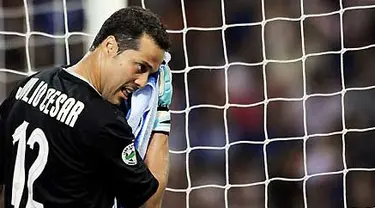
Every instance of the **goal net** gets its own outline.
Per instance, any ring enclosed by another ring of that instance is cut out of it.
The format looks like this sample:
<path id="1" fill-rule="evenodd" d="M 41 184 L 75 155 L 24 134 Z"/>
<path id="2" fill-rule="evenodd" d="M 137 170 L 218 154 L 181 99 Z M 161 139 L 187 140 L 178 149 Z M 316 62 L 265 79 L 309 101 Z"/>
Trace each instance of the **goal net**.
<path id="1" fill-rule="evenodd" d="M 158 14 L 167 25 L 173 42 L 171 67 L 173 71 L 174 93 L 172 108 L 172 131 L 170 136 L 171 170 L 163 207 L 223 207 L 227 208 L 248 207 L 375 207 L 375 161 L 373 154 L 375 147 L 375 69 L 375 27 L 375 0 L 214 0 L 200 1 L 176 0 L 128 0 L 127 5 L 139 5 L 150 9 Z M 1 0 L 0 15 L 0 103 L 19 80 L 33 73 L 59 65 L 74 63 L 84 55 L 94 35 L 86 29 L 93 17 L 108 8 L 107 1 L 99 11 L 92 12 L 92 1 L 76 0 L 43 0 L 37 1 Z"/>

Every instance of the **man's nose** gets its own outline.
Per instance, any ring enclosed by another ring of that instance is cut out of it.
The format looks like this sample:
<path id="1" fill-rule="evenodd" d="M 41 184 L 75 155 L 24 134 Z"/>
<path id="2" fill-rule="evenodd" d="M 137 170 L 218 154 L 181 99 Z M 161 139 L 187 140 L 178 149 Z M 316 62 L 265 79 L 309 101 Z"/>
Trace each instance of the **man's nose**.
<path id="1" fill-rule="evenodd" d="M 149 73 L 145 73 L 141 74 L 135 81 L 135 84 L 140 88 L 146 87 L 145 86 L 148 80 L 148 77 Z"/>

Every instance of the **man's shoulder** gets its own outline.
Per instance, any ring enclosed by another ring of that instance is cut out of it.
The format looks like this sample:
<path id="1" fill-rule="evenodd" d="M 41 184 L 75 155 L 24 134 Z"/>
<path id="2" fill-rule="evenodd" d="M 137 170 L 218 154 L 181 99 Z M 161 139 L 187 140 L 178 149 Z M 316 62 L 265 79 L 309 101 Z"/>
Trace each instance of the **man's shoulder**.
<path id="1" fill-rule="evenodd" d="M 86 129 L 98 133 L 102 131 L 115 131 L 119 133 L 123 132 L 125 134 L 129 136 L 132 133 L 131 128 L 128 124 L 123 111 L 119 107 L 112 104 L 104 100 L 96 99 L 88 102 L 83 113 L 82 117 L 77 124 L 77 127 L 80 128 L 84 127 Z"/>
<path id="2" fill-rule="evenodd" d="M 28 77 L 30 78 L 34 77 L 43 79 L 47 79 L 55 75 L 63 68 L 61 67 L 55 67 L 47 69 L 46 69 L 39 71 L 34 74 Z"/>
<path id="3" fill-rule="evenodd" d="M 84 101 L 86 106 L 86 111 L 84 112 L 88 119 L 93 122 L 98 121 L 103 121 L 103 123 L 111 122 L 112 121 L 117 118 L 120 117 L 124 116 L 124 114 L 120 109 L 108 102 L 103 99 L 91 99 L 93 100 L 88 100 Z"/>

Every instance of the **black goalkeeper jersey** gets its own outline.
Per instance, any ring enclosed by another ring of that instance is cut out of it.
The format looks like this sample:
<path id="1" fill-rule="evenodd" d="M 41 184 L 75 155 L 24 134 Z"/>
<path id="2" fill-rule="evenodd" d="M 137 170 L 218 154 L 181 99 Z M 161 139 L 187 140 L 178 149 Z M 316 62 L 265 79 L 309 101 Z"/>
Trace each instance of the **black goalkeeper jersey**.
<path id="1" fill-rule="evenodd" d="M 104 100 L 98 92 L 90 84 L 71 72 L 61 68 L 43 71 L 22 81 L 2 104 L 0 110 L 0 185 L 5 183 L 5 207 L 72 208 L 107 208 L 112 207 L 115 198 L 128 208 L 141 206 L 151 196 L 157 191 L 158 182 L 148 169 L 137 152 L 134 148 L 132 131 L 127 122 L 122 111 L 116 106 Z"/>

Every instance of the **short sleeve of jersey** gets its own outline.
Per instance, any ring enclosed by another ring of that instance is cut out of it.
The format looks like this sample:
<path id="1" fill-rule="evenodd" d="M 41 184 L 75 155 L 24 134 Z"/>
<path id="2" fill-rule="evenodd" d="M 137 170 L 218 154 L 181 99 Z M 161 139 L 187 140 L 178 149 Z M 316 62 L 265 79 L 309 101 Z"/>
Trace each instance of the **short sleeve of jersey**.
<path id="1" fill-rule="evenodd" d="M 156 191 L 158 187 L 158 182 L 151 173 L 134 147 L 133 138 L 131 129 L 124 118 L 119 115 L 115 121 L 106 124 L 102 127 L 94 141 L 94 150 L 102 163 L 100 167 L 105 168 L 101 171 L 106 178 L 105 179 L 118 201 L 127 208 L 138 207 L 145 203 Z"/>

